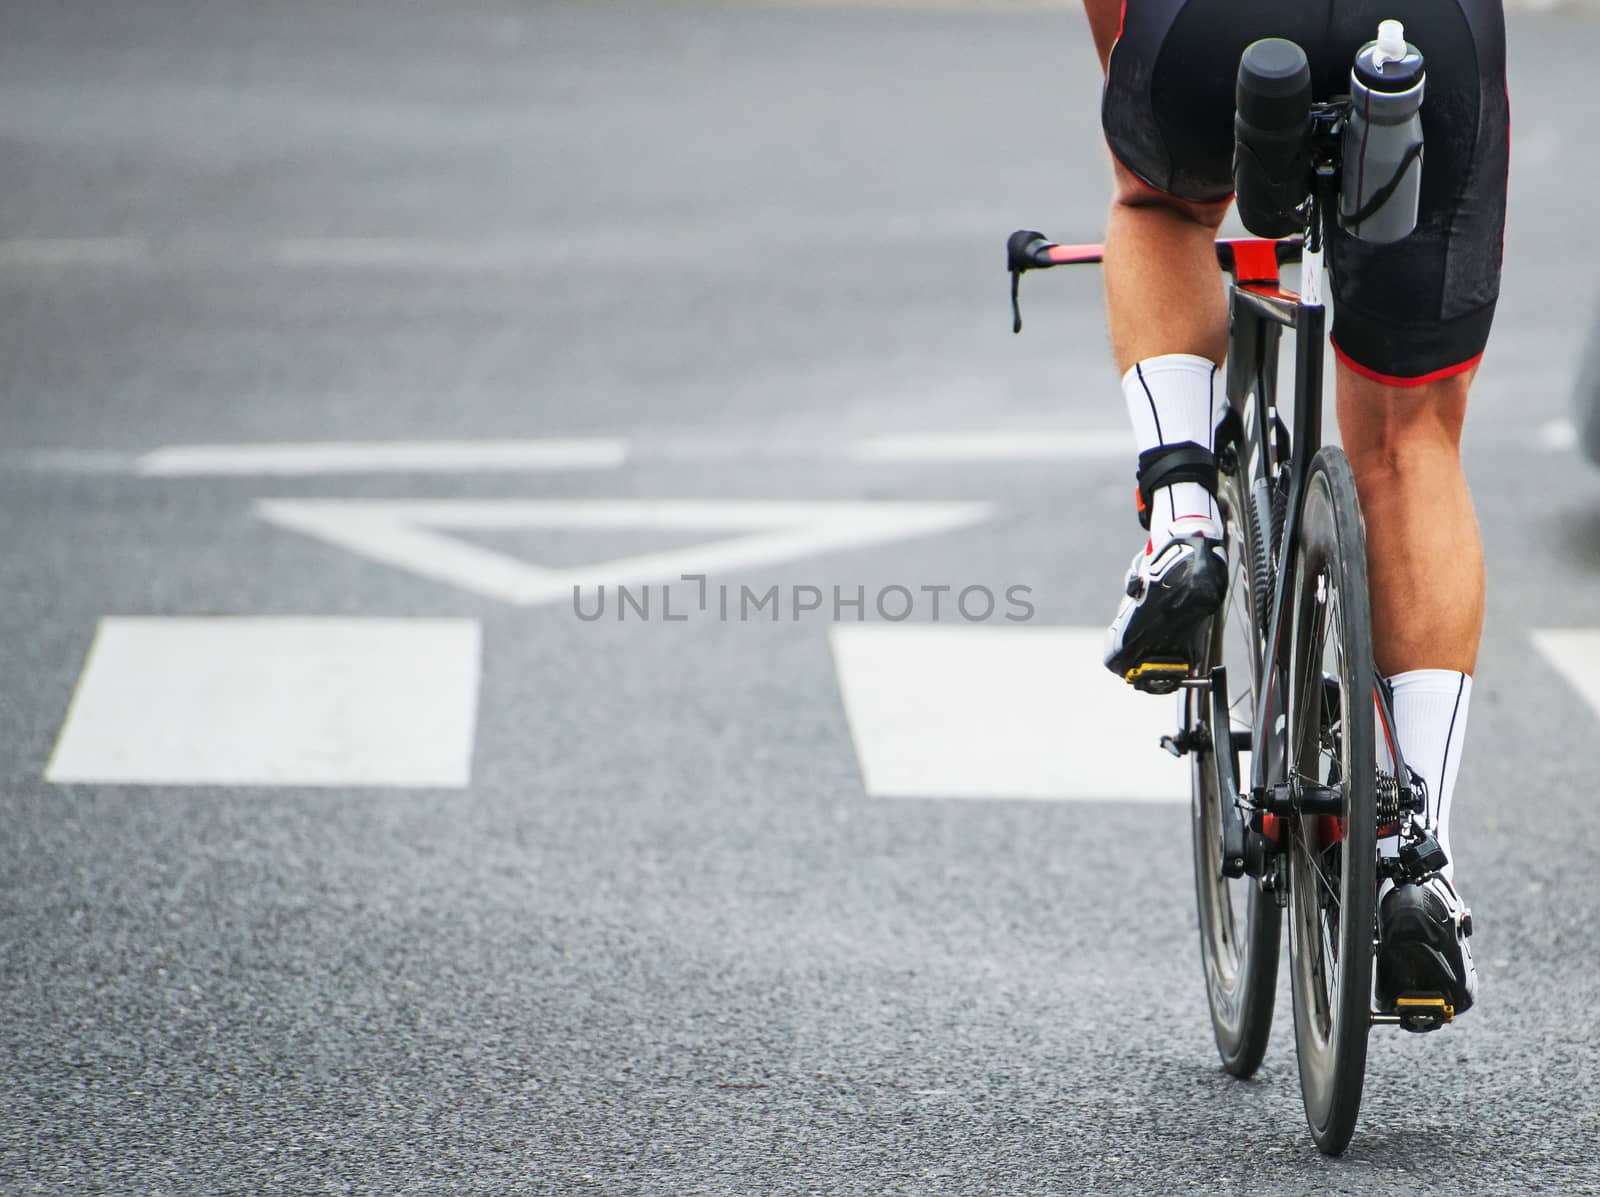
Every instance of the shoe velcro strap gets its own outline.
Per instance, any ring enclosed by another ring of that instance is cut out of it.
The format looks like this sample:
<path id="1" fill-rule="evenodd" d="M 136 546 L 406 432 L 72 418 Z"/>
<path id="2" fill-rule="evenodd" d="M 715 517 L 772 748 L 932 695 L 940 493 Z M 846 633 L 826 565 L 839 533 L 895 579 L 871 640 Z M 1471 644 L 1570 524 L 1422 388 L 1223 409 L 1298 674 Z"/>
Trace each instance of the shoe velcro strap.
<path id="1" fill-rule="evenodd" d="M 1191 441 L 1157 447 L 1140 454 L 1137 474 L 1139 498 L 1138 508 L 1141 525 L 1149 529 L 1149 509 L 1154 491 L 1181 482 L 1199 483 L 1214 497 L 1218 486 L 1216 456 L 1211 450 Z"/>

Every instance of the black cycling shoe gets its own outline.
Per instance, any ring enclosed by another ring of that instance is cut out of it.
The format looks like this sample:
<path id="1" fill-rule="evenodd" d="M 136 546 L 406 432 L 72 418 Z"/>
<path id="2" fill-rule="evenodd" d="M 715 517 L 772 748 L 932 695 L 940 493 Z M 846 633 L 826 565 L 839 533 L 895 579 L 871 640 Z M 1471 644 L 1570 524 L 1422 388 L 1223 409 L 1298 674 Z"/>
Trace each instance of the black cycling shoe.
<path id="1" fill-rule="evenodd" d="M 1205 622 L 1221 605 L 1227 590 L 1228 566 L 1223 540 L 1201 533 L 1174 536 L 1157 551 L 1136 553 L 1127 575 L 1124 600 L 1108 632 L 1104 659 L 1107 668 L 1139 689 L 1157 693 L 1170 692 L 1197 662 L 1203 647 Z"/>
<path id="2" fill-rule="evenodd" d="M 1381 1009 L 1401 1015 L 1409 1029 L 1431 1029 L 1472 1007 L 1477 992 L 1477 976 L 1468 941 L 1472 933 L 1472 917 L 1449 881 L 1437 872 L 1420 883 L 1402 882 L 1385 895 L 1380 905 L 1380 941 L 1376 965 L 1376 995 Z M 1415 1019 L 1421 1024 L 1413 1026 L 1407 1019 Z"/>

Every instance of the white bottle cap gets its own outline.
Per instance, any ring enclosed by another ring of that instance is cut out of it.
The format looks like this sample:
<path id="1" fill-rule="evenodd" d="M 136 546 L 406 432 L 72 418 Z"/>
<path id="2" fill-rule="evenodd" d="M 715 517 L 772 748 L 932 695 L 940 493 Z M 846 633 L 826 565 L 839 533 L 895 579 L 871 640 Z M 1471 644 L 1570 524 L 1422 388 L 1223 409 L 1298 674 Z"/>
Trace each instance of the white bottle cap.
<path id="1" fill-rule="evenodd" d="M 1407 50 L 1402 22 L 1393 19 L 1380 21 L 1373 58 L 1373 67 L 1381 71 L 1385 63 L 1392 61 L 1400 61 L 1405 58 Z"/>

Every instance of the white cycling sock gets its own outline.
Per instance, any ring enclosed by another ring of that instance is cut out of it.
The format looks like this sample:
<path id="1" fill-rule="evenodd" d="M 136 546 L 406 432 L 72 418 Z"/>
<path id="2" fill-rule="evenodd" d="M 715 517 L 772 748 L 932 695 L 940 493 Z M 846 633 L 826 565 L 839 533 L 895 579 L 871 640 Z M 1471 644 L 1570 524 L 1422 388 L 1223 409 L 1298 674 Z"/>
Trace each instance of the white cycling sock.
<path id="1" fill-rule="evenodd" d="M 1213 412 L 1213 385 L 1218 365 L 1205 358 L 1187 354 L 1167 354 L 1140 361 L 1122 377 L 1122 388 L 1139 453 L 1162 446 L 1192 442 L 1214 451 Z M 1199 532 L 1220 537 L 1222 524 L 1212 495 L 1200 483 L 1180 482 L 1153 492 L 1150 507 L 1150 542 L 1158 550 L 1172 535 Z M 1180 520 L 1187 521 L 1176 530 L 1172 526 Z M 1210 529 L 1198 521 L 1209 521 Z"/>
<path id="2" fill-rule="evenodd" d="M 1467 720 L 1473 678 L 1455 671 L 1426 669 L 1404 672 L 1387 679 L 1392 689 L 1395 728 L 1406 765 L 1422 777 L 1427 785 L 1427 809 L 1423 818 L 1450 860 L 1443 875 L 1453 879 L 1455 858 L 1449 839 L 1449 820 Z M 1397 837 L 1379 841 L 1380 854 L 1392 857 L 1398 853 Z M 1380 745 L 1380 756 L 1388 757 L 1387 748 Z"/>

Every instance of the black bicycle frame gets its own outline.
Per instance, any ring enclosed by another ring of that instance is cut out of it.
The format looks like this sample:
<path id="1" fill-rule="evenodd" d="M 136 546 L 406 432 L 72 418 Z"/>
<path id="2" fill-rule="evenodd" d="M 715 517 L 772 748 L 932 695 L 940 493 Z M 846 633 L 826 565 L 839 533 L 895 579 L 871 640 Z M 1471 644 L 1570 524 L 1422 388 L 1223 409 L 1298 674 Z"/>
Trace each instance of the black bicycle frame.
<path id="1" fill-rule="evenodd" d="M 1262 469 L 1253 472 L 1251 503 L 1261 503 L 1259 528 L 1271 529 L 1271 489 L 1277 485 L 1276 471 L 1270 468 L 1276 403 L 1278 347 L 1283 327 L 1295 333 L 1294 404 L 1290 462 L 1272 464 L 1289 470 L 1289 489 L 1274 574 L 1275 579 L 1264 664 L 1262 693 L 1256 707 L 1252 740 L 1257 746 L 1268 743 L 1275 698 L 1285 684 L 1283 652 L 1291 629 L 1290 597 L 1294 586 L 1294 555 L 1310 464 L 1322 444 L 1323 396 L 1322 382 L 1326 308 L 1319 300 L 1323 236 L 1322 218 L 1332 198 L 1336 172 L 1326 164 L 1319 168 L 1316 186 L 1308 202 L 1307 233 L 1302 251 L 1303 273 L 1312 300 L 1277 290 L 1270 294 L 1242 285 L 1233 288 L 1230 342 L 1229 402 L 1244 423 L 1251 460 L 1262 462 Z M 1252 752 L 1250 793 L 1263 795 L 1269 783 L 1270 753 Z M 1247 372 L 1236 368 L 1242 360 L 1252 363 Z"/>
<path id="2" fill-rule="evenodd" d="M 1319 155 L 1312 191 L 1306 206 L 1307 227 L 1302 252 L 1304 295 L 1297 296 L 1273 286 L 1240 282 L 1231 291 L 1228 399 L 1243 428 L 1246 455 L 1236 468 L 1246 469 L 1257 529 L 1273 529 L 1272 503 L 1284 469 L 1288 485 L 1281 535 L 1273 564 L 1273 592 L 1260 672 L 1262 686 L 1253 719 L 1249 800 L 1253 810 L 1278 814 L 1338 813 L 1336 792 L 1293 776 L 1274 778 L 1274 766 L 1288 758 L 1287 746 L 1277 759 L 1269 749 L 1280 709 L 1287 729 L 1294 729 L 1299 714 L 1289 709 L 1287 648 L 1293 631 L 1292 597 L 1296 586 L 1296 552 L 1310 466 L 1322 446 L 1323 378 L 1326 308 L 1321 302 L 1321 270 L 1325 216 L 1333 210 L 1338 174 L 1337 157 L 1331 150 Z M 1244 824 L 1234 751 L 1222 752 L 1221 729 L 1230 729 L 1226 675 L 1219 667 L 1211 678 L 1213 750 L 1217 755 L 1223 838 L 1223 871 L 1230 876 L 1262 872 L 1265 844 L 1252 845 Z M 1295 332 L 1294 408 L 1289 462 L 1276 461 L 1278 347 L 1285 327 Z M 1390 697 L 1375 675 L 1372 687 L 1398 779 L 1409 775 L 1394 736 Z M 1330 106 L 1324 145 L 1336 147 L 1337 111 Z"/>
<path id="3" fill-rule="evenodd" d="M 1287 470 L 1288 490 L 1272 573 L 1274 580 L 1251 736 L 1251 778 L 1247 792 L 1255 810 L 1269 809 L 1275 753 L 1266 750 L 1276 732 L 1276 713 L 1282 707 L 1286 727 L 1292 727 L 1293 713 L 1287 710 L 1285 650 L 1291 631 L 1296 546 L 1309 464 L 1321 446 L 1323 349 L 1326 309 L 1320 301 L 1323 214 L 1332 198 L 1336 172 L 1331 166 L 1318 170 L 1315 189 L 1307 202 L 1307 231 L 1302 247 L 1304 297 L 1282 290 L 1276 282 L 1237 280 L 1231 290 L 1227 398 L 1243 436 L 1234 468 L 1246 471 L 1254 526 L 1269 537 L 1274 526 L 1272 508 L 1283 470 Z M 1264 839 L 1252 840 L 1243 815 L 1226 671 L 1219 664 L 1209 678 L 1211 738 L 1219 791 L 1222 872 L 1229 877 L 1265 873 L 1267 848 Z M 1295 375 L 1289 461 L 1279 461 L 1278 359 L 1281 334 L 1286 327 L 1295 333 Z M 1299 806 L 1303 797 L 1289 779 L 1289 800 Z"/>

